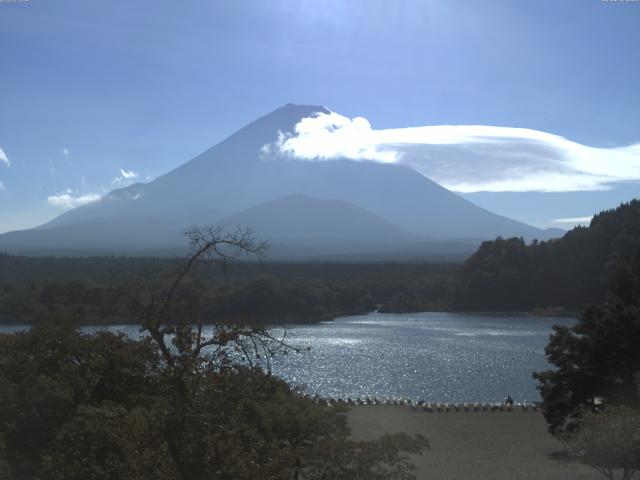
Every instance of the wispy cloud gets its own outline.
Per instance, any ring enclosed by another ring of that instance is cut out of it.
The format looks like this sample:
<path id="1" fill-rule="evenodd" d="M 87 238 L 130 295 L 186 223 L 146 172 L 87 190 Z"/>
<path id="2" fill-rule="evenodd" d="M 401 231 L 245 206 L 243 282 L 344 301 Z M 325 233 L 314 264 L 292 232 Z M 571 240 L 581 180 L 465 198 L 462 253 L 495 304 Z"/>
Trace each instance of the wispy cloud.
<path id="1" fill-rule="evenodd" d="M 10 167 L 11 165 L 11 164 L 6 154 L 3 150 L 4 149 L 0 148 L 0 162 L 5 164 L 5 165 Z"/>
<path id="2" fill-rule="evenodd" d="M 62 153 L 65 158 L 67 158 L 69 157 L 71 153 L 69 149 L 65 147 L 65 148 L 62 149 Z"/>
<path id="3" fill-rule="evenodd" d="M 0 164 L 4 163 L 7 167 L 11 167 L 11 164 L 6 154 L 3 150 L 4 149 L 0 148 Z M 1 180 L 0 183 L 0 192 L 4 192 L 6 190 L 4 185 Z"/>
<path id="4" fill-rule="evenodd" d="M 47 197 L 47 202 L 51 205 L 65 210 L 78 207 L 98 200 L 102 197 L 97 194 L 78 194 L 69 189 L 61 193 Z"/>
<path id="5" fill-rule="evenodd" d="M 132 170 L 128 170 L 121 168 L 120 171 L 120 175 L 114 178 L 112 182 L 113 186 L 122 187 L 132 184 L 135 179 L 139 177 L 138 173 Z"/>
<path id="6" fill-rule="evenodd" d="M 619 182 L 640 180 L 640 144 L 616 148 L 596 148 L 574 142 L 560 136 L 531 129 L 472 125 L 447 125 L 375 130 L 365 118 L 357 117 L 353 120 L 331 111 L 303 119 L 291 134 L 280 133 L 277 142 L 263 147 L 263 155 L 281 155 L 303 160 L 333 160 L 343 158 L 360 161 L 371 161 L 409 166 L 426 176 L 452 190 L 465 193 L 485 191 L 494 192 L 524 192 L 528 191 L 553 192 L 604 190 Z"/>

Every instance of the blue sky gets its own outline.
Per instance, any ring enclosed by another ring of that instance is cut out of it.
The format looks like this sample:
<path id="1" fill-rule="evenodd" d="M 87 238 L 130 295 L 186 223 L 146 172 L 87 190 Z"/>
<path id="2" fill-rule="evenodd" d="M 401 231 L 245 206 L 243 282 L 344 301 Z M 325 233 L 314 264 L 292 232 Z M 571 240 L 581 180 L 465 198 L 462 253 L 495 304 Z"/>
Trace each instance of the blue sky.
<path id="1" fill-rule="evenodd" d="M 431 125 L 483 125 L 524 128 L 547 132 L 590 147 L 615 148 L 640 143 L 640 28 L 640 2 L 610 2 L 597 0 L 479 1 L 470 0 L 364 1 L 167 1 L 95 2 L 63 0 L 0 2 L 0 145 L 0 197 L 0 232 L 44 222 L 80 200 L 89 199 L 129 182 L 149 180 L 185 162 L 250 121 L 286 103 L 321 104 L 349 118 L 364 116 L 375 130 Z M 472 201 L 501 213 L 542 226 L 563 226 L 553 219 L 583 217 L 638 195 L 640 184 L 636 179 L 607 184 L 607 190 L 562 192 L 465 192 Z"/>

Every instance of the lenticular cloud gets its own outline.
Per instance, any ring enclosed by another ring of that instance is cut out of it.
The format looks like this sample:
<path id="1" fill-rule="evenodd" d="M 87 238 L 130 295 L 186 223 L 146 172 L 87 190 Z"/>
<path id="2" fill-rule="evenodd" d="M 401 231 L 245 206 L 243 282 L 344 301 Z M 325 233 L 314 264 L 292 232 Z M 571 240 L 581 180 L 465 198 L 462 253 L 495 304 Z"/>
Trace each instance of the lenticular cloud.
<path id="1" fill-rule="evenodd" d="M 345 159 L 407 165 L 451 190 L 466 193 L 485 191 L 494 192 L 524 192 L 528 191 L 553 192 L 604 190 L 619 182 L 640 180 L 640 144 L 616 148 L 599 148 L 583 145 L 559 136 L 531 129 L 472 125 L 447 125 L 375 130 L 364 117 L 350 119 L 332 111 L 305 118 L 297 124 L 293 133 L 281 134 L 276 142 L 263 148 L 263 152 L 302 160 L 315 161 Z"/>

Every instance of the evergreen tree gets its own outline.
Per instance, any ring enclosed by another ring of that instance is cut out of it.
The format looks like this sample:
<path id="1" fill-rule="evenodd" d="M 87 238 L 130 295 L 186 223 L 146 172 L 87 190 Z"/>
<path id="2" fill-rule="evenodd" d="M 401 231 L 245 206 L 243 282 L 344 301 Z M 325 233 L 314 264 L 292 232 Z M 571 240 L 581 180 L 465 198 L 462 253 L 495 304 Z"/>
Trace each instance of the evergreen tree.
<path id="1" fill-rule="evenodd" d="M 585 410 L 593 409 L 597 397 L 607 405 L 621 405 L 640 409 L 640 254 L 636 254 L 633 259 L 620 260 L 617 271 L 611 279 L 609 297 L 603 305 L 586 308 L 573 327 L 556 326 L 545 351 L 547 358 L 556 368 L 552 370 L 534 373 L 534 377 L 540 382 L 539 389 L 543 399 L 545 416 L 552 434 L 561 435 L 575 431 Z"/>

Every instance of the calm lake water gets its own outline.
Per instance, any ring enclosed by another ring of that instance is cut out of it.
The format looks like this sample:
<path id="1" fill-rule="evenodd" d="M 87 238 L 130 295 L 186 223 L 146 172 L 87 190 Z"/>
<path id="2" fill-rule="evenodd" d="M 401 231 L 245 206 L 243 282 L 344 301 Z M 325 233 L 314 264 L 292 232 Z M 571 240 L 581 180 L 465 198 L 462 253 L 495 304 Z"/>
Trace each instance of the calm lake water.
<path id="1" fill-rule="evenodd" d="M 394 314 L 371 313 L 367 315 L 346 317 L 318 324 L 288 327 L 287 336 L 289 342 L 302 347 L 309 346 L 310 350 L 277 358 L 274 362 L 274 373 L 286 379 L 290 384 L 304 386 L 306 393 L 330 397 L 399 397 L 436 402 L 500 402 L 508 393 L 517 401 L 539 401 L 539 396 L 531 372 L 548 368 L 544 355 L 544 350 L 553 324 L 571 325 L 576 320 L 564 318 L 539 318 L 524 316 L 438 313 Z M 124 331 L 133 336 L 138 336 L 137 326 L 114 326 L 107 329 Z M 3 327 L 0 331 L 11 331 L 18 327 Z"/>

